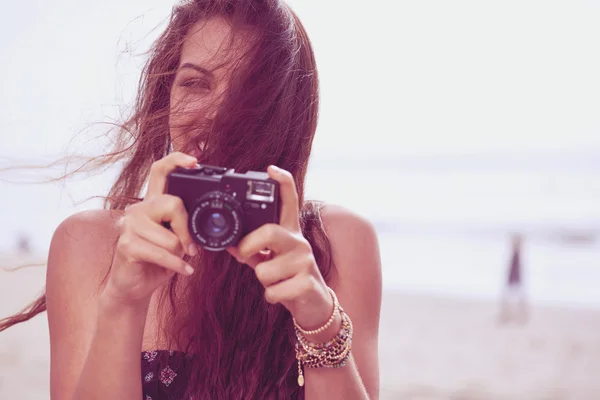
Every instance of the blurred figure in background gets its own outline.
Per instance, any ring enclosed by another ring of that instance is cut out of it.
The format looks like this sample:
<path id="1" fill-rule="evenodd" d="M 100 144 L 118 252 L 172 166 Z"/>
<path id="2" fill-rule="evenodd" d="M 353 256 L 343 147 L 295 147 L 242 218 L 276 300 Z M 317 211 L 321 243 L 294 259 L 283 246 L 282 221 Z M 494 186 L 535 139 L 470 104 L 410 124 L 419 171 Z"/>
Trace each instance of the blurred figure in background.
<path id="1" fill-rule="evenodd" d="M 18 235 L 17 242 L 17 249 L 19 254 L 22 255 L 27 255 L 31 254 L 32 251 L 29 236 L 23 233 L 22 233 Z"/>
<path id="2" fill-rule="evenodd" d="M 508 266 L 508 272 L 506 286 L 501 299 L 501 307 L 499 319 L 501 323 L 517 322 L 518 323 L 525 323 L 528 318 L 528 309 L 526 295 L 522 280 L 522 248 L 523 238 L 519 233 L 512 236 L 512 248 L 510 262 Z"/>

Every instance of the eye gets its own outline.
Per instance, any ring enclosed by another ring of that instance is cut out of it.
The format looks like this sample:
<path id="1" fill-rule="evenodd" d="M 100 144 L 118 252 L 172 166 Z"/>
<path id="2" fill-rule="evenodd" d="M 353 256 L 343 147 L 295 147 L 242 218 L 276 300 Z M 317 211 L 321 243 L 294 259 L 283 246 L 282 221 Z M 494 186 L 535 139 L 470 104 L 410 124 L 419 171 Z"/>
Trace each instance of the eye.
<path id="1" fill-rule="evenodd" d="M 210 85 L 205 80 L 199 79 L 188 79 L 181 82 L 180 85 L 182 87 L 198 89 L 206 90 L 210 90 Z"/>

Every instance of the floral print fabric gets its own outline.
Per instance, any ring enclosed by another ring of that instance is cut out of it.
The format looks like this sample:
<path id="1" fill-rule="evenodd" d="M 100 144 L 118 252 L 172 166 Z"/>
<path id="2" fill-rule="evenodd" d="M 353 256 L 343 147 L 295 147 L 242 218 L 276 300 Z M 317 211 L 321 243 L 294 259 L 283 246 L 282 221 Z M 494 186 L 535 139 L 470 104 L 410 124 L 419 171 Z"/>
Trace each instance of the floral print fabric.
<path id="1" fill-rule="evenodd" d="M 160 351 L 147 351 L 142 353 L 142 382 L 143 400 L 180 400 L 185 392 L 187 380 L 186 367 L 191 359 L 183 353 L 170 351 L 158 350 Z"/>

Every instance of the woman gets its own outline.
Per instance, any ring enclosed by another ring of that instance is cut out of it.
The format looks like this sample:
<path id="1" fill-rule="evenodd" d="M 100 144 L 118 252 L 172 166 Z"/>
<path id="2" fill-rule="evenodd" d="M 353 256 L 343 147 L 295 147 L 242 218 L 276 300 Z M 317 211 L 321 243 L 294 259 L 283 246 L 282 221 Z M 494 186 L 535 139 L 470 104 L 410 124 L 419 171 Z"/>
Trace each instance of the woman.
<path id="1" fill-rule="evenodd" d="M 381 274 L 377 239 L 371 223 L 341 207 L 303 201 L 304 179 L 317 120 L 318 100 L 317 72 L 310 42 L 299 20 L 285 4 L 275 0 L 196 0 L 177 5 L 167 28 L 154 44 L 142 76 L 133 116 L 122 127 L 116 149 L 106 160 L 126 159 L 124 167 L 105 202 L 107 209 L 78 213 L 66 219 L 55 231 L 49 253 L 46 294 L 28 312 L 3 321 L 0 330 L 32 316 L 47 307 L 51 342 L 51 399 L 290 399 L 378 399 L 378 331 L 381 294 Z M 279 224 L 266 224 L 245 236 L 237 245 L 220 252 L 207 252 L 193 241 L 187 227 L 188 215 L 180 198 L 165 193 L 166 175 L 177 167 L 190 168 L 199 163 L 231 167 L 239 171 L 268 171 L 269 177 L 279 182 L 282 205 Z M 337 357 L 314 359 L 325 351 Z M 145 197 L 140 197 L 147 182 Z"/>

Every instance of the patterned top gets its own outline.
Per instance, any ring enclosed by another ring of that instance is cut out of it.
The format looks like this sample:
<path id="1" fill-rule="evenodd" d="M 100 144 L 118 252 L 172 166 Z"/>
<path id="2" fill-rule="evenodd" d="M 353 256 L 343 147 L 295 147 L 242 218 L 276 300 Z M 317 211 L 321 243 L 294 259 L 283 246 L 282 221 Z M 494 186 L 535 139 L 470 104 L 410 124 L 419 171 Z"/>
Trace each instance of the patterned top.
<path id="1" fill-rule="evenodd" d="M 188 379 L 189 370 L 188 366 L 191 358 L 184 353 L 164 350 L 142 352 L 142 386 L 143 400 L 179 400 L 183 397 Z"/>

